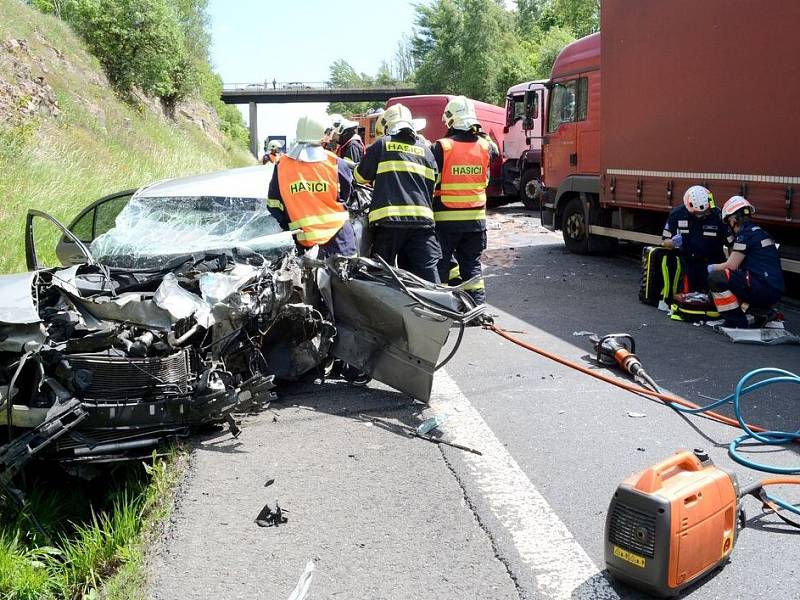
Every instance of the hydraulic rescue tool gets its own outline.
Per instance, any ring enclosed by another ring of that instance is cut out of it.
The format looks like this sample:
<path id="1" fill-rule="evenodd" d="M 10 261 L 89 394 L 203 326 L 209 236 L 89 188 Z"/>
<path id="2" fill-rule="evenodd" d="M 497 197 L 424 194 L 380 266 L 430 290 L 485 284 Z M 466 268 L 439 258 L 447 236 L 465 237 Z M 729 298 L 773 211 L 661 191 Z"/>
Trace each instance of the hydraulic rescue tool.
<path id="1" fill-rule="evenodd" d="M 625 372 L 631 375 L 640 383 L 651 386 L 656 392 L 661 390 L 645 370 L 640 360 L 635 353 L 635 342 L 632 336 L 626 333 L 618 333 L 602 336 L 594 335 L 589 338 L 595 349 L 597 362 L 609 366 L 616 364 Z"/>
<path id="2" fill-rule="evenodd" d="M 739 506 L 739 486 L 735 475 L 716 467 L 702 449 L 692 452 L 680 451 L 669 458 L 625 480 L 617 489 L 609 507 L 606 522 L 605 561 L 610 574 L 637 589 L 663 597 L 672 596 L 728 559 L 737 538 Z"/>

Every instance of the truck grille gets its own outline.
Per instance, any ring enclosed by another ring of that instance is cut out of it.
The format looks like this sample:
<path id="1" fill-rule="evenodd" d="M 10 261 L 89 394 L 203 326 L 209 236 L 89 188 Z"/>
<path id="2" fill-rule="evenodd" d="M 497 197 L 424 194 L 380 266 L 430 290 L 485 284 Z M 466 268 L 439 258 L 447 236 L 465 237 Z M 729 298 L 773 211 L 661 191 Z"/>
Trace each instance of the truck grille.
<path id="1" fill-rule="evenodd" d="M 655 540 L 655 516 L 616 502 L 613 507 L 609 525 L 608 537 L 610 542 L 625 549 L 650 558 L 654 558 Z"/>
<path id="2" fill-rule="evenodd" d="M 133 358 L 106 353 L 69 355 L 68 360 L 74 372 L 81 370 L 87 372 L 90 376 L 83 378 L 85 387 L 82 391 L 82 399 L 102 401 L 112 401 L 158 397 L 166 394 L 175 395 L 188 393 L 188 353 L 184 350 L 167 357 L 143 358 Z"/>

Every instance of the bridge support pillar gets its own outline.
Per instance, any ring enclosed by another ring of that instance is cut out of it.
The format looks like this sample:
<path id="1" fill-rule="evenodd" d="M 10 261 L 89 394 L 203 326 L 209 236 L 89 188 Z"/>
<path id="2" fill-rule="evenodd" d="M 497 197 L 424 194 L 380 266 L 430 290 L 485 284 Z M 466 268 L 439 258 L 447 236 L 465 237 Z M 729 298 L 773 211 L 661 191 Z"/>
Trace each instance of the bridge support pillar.
<path id="1" fill-rule="evenodd" d="M 257 102 L 249 102 L 249 125 L 250 147 L 250 152 L 258 159 L 258 137 L 257 114 Z"/>

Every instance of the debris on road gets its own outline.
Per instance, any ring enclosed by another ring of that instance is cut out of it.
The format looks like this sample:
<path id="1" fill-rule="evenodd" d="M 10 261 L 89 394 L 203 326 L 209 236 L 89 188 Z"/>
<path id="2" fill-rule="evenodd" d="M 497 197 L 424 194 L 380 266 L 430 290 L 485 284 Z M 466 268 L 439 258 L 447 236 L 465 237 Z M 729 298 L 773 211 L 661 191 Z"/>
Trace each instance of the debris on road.
<path id="1" fill-rule="evenodd" d="M 428 418 L 419 425 L 416 429 L 416 433 L 420 435 L 425 435 L 438 428 L 446 419 L 448 415 L 435 415 L 435 416 Z"/>
<path id="2" fill-rule="evenodd" d="M 309 596 L 309 592 L 315 566 L 313 561 L 309 560 L 296 586 L 287 600 L 306 600 Z"/>
<path id="3" fill-rule="evenodd" d="M 260 527 L 277 527 L 282 524 L 284 524 L 289 520 L 284 516 L 284 512 L 289 512 L 282 509 L 276 501 L 274 512 L 268 503 L 266 503 L 257 516 L 254 522 Z"/>
<path id="4" fill-rule="evenodd" d="M 628 411 L 626 415 L 630 418 L 634 418 L 638 419 L 641 418 L 645 418 L 648 416 L 646 415 L 647 414 L 630 411 Z"/>
<path id="5" fill-rule="evenodd" d="M 439 445 L 445 445 L 481 456 L 484 454 L 481 451 L 458 443 L 448 441 L 428 435 L 418 433 L 416 428 L 397 423 L 384 419 L 376 417 L 369 417 L 364 415 L 360 415 L 361 418 L 370 419 L 372 423 L 380 425 L 389 430 L 399 430 L 404 432 L 411 436 Z"/>

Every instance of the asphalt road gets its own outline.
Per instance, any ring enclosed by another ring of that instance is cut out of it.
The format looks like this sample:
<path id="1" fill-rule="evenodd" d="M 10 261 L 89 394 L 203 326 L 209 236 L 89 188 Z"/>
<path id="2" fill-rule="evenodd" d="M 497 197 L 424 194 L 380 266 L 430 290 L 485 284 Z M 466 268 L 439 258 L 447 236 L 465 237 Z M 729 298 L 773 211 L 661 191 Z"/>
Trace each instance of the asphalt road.
<path id="1" fill-rule="evenodd" d="M 625 477 L 665 458 L 680 448 L 705 448 L 718 465 L 733 470 L 744 485 L 764 476 L 730 461 L 726 444 L 737 434 L 734 429 L 698 417 L 683 418 L 665 406 L 591 378 L 515 346 L 486 330 L 470 328 L 456 357 L 437 376 L 433 398 L 428 408 L 378 384 L 359 389 L 340 382 L 291 387 L 268 412 L 247 419 L 240 439 L 233 441 L 225 434 L 201 441 L 193 454 L 174 514 L 151 560 L 152 598 L 288 598 L 309 559 L 315 566 L 309 598 L 395 599 L 638 598 L 643 596 L 607 579 L 603 572 L 603 533 L 606 510 L 615 488 Z M 487 256 L 487 291 L 498 324 L 524 340 L 589 365 L 589 340 L 576 332 L 631 332 L 645 366 L 663 388 L 696 401 L 726 395 L 745 372 L 765 365 L 800 371 L 800 346 L 738 346 L 709 329 L 676 322 L 637 301 L 639 265 L 625 257 L 585 257 L 566 254 L 559 237 L 546 232 L 516 207 L 496 211 Z M 748 527 L 741 532 L 730 564 L 684 594 L 693 599 L 798 598 L 799 537 L 747 498 Z M 781 429 L 798 428 L 798 389 L 783 385 L 754 395 L 746 410 L 751 421 Z M 413 426 L 426 416 L 446 413 L 445 438 L 480 448 L 483 456 L 434 445 L 369 422 L 365 414 Z M 288 522 L 277 528 L 259 528 L 253 521 L 264 503 L 277 500 L 288 512 Z M 758 457 L 783 466 L 800 463 L 796 449 L 779 449 Z M 788 327 L 800 330 L 800 313 L 786 308 Z"/>

